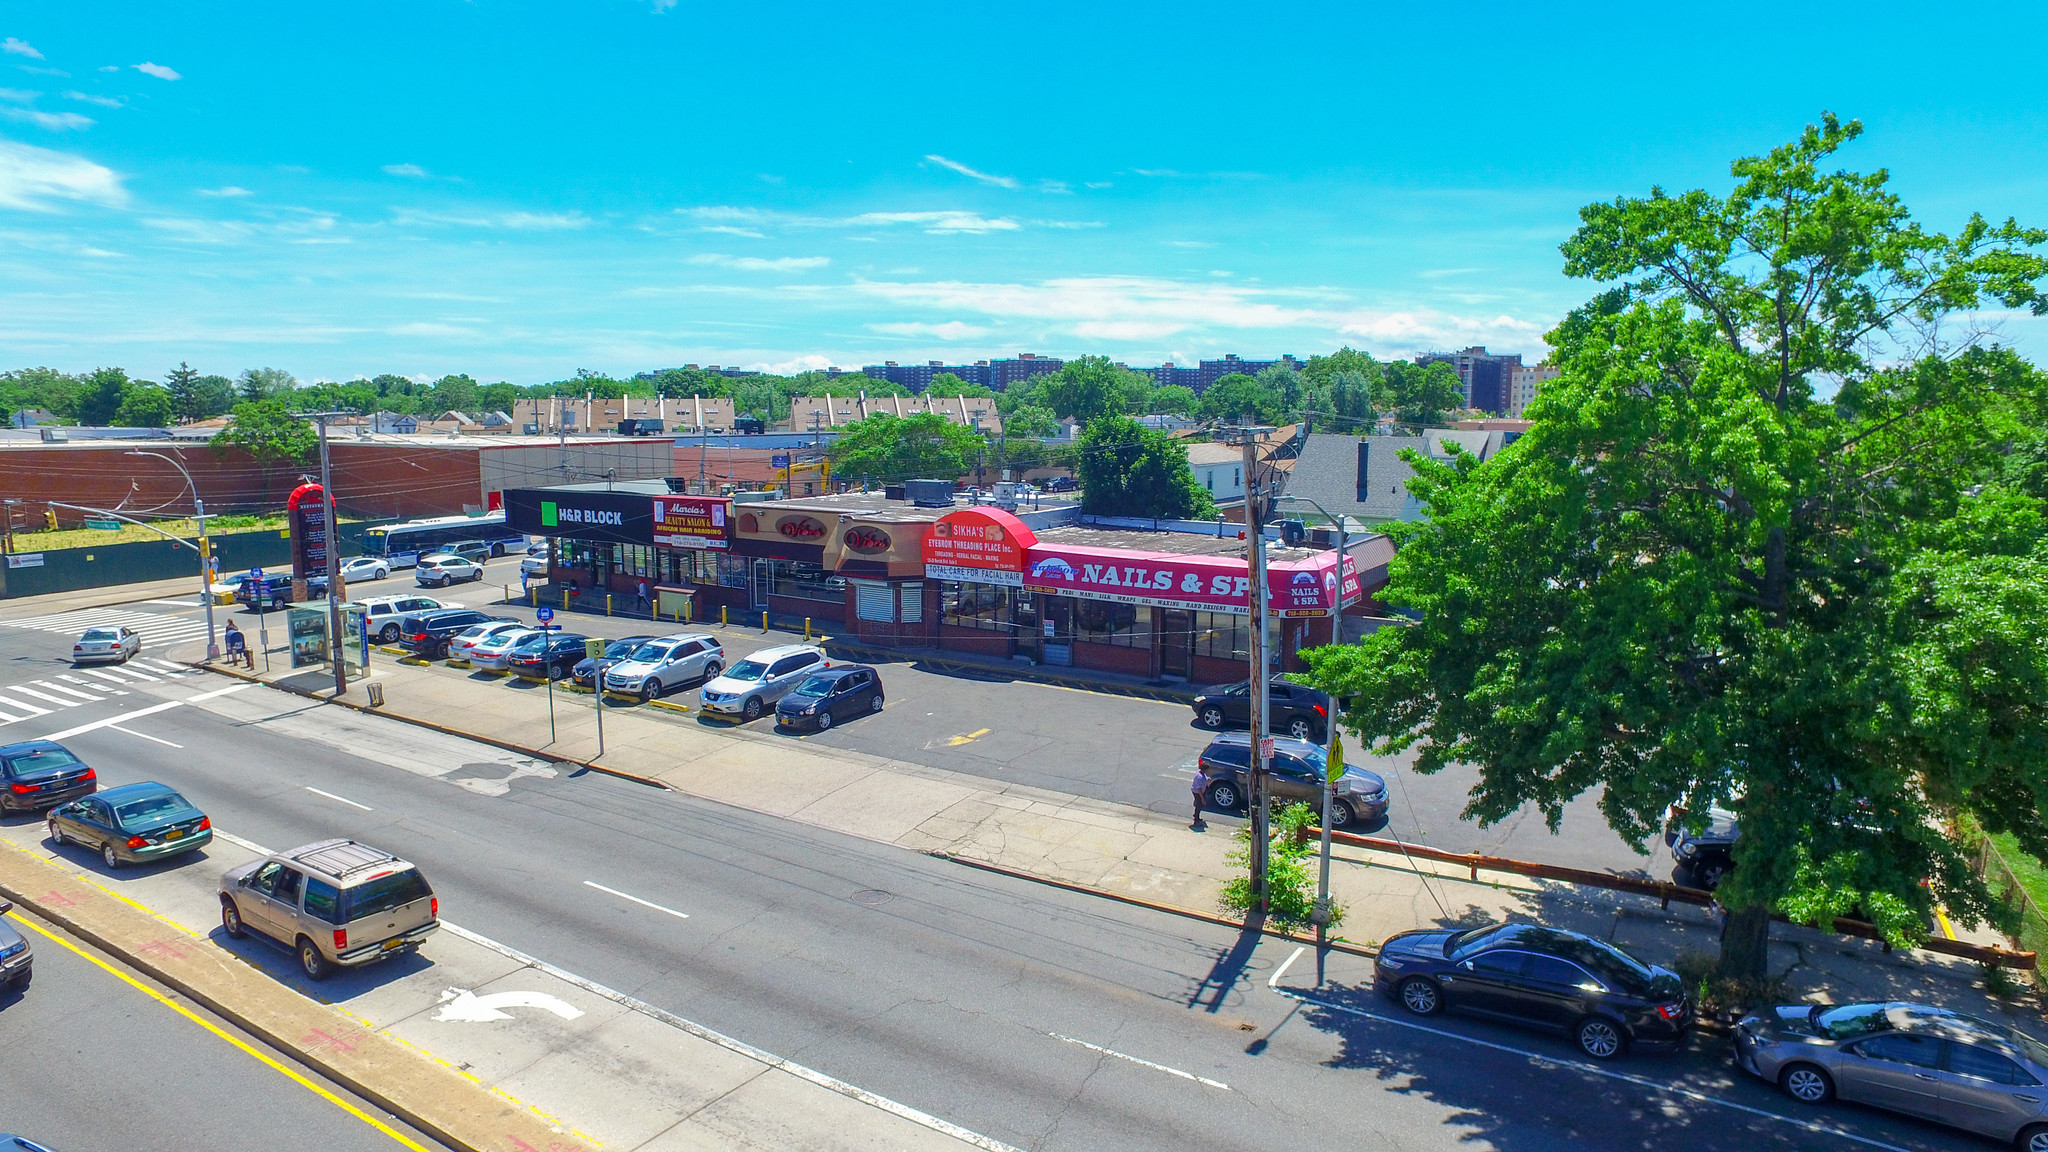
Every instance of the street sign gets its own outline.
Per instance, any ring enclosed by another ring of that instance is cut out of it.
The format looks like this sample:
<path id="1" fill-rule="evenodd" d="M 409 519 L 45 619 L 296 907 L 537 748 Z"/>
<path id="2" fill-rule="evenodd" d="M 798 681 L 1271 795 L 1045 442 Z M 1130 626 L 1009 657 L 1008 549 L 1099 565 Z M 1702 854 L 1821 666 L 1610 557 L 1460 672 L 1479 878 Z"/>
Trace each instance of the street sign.
<path id="1" fill-rule="evenodd" d="M 264 570 L 259 567 L 255 567 L 250 570 L 249 577 L 252 581 L 261 582 L 264 577 Z"/>
<path id="2" fill-rule="evenodd" d="M 587 659 L 600 660 L 607 646 L 605 640 L 594 638 L 586 640 L 585 650 Z"/>
<path id="3" fill-rule="evenodd" d="M 106 519 L 95 519 L 89 518 L 84 521 L 85 527 L 101 530 L 119 530 L 122 525 L 118 520 Z"/>
<path id="4" fill-rule="evenodd" d="M 1330 735 L 1330 742 L 1327 755 L 1326 774 L 1327 783 L 1335 784 L 1345 771 L 1345 767 L 1341 739 L 1334 730 Z"/>
<path id="5" fill-rule="evenodd" d="M 1271 760 L 1275 750 L 1275 742 L 1273 737 L 1267 736 L 1260 739 L 1259 754 L 1261 760 Z"/>
<path id="6" fill-rule="evenodd" d="M 538 620 L 542 625 L 546 625 L 553 619 L 554 611 L 551 607 L 543 606 L 538 609 L 536 614 Z"/>

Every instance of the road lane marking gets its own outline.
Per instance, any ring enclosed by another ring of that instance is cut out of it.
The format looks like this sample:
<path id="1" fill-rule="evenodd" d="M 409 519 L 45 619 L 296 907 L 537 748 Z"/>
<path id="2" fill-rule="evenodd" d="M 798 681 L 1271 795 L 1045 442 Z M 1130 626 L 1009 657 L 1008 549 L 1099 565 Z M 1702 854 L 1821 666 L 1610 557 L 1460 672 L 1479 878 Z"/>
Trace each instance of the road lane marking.
<path id="1" fill-rule="evenodd" d="M 185 701 L 169 701 L 164 703 L 85 724 L 41 737 L 43 740 L 55 741 L 103 728 L 125 723 L 150 715 L 183 705 Z"/>
<path id="2" fill-rule="evenodd" d="M 83 701 L 94 702 L 105 700 L 104 696 L 91 694 L 45 681 L 39 680 L 32 682 L 39 686 L 55 692 L 77 697 Z"/>
<path id="3" fill-rule="evenodd" d="M 588 880 L 583 884 L 595 889 L 676 917 L 687 919 L 689 914 L 674 910 Z"/>
<path id="4" fill-rule="evenodd" d="M 1538 1053 L 1475 1037 L 1467 1036 L 1411 1021 L 1387 1016 L 1301 994 L 1287 989 L 1275 989 L 1279 995 L 1313 1006 L 1521 1057 L 1553 1066 L 1598 1076 L 1779 1122 L 1814 1133 L 1836 1137 L 1888 1152 L 1907 1152 L 1911 1150 L 1835 1127 L 1773 1112 L 1711 1095 L 1698 1090 L 1596 1066 L 1582 1061 Z"/>
<path id="5" fill-rule="evenodd" d="M 1047 1032 L 1047 1036 L 1068 1043 L 1077 1045 L 1103 1055 L 1123 1060 L 1177 1077 L 1229 1092 L 1228 1084 L 1103 1047 L 1059 1033 Z"/>
<path id="6" fill-rule="evenodd" d="M 172 675 L 179 675 L 194 674 L 194 669 L 151 657 L 146 659 L 152 664 L 160 667 Z"/>
<path id="7" fill-rule="evenodd" d="M 143 600 L 142 603 L 172 605 L 183 607 L 197 607 L 201 605 L 196 601 L 164 599 Z"/>
<path id="8" fill-rule="evenodd" d="M 130 730 L 116 724 L 106 726 L 108 730 L 117 732 L 165 745 L 174 748 L 182 749 L 184 746 L 164 739 L 143 733 Z"/>
<path id="9" fill-rule="evenodd" d="M 195 703 L 212 699 L 248 689 L 254 685 L 247 683 L 239 683 L 227 687 L 195 695 L 186 699 L 183 703 Z"/>
<path id="10" fill-rule="evenodd" d="M 584 1015 L 584 1011 L 548 993 L 515 990 L 477 995 L 471 990 L 449 988 L 441 994 L 441 1006 L 432 1019 L 438 1022 L 490 1022 L 513 1019 L 513 1014 L 501 1010 L 510 1007 L 529 1007 L 543 1009 L 565 1020 L 574 1020 Z"/>
<path id="11" fill-rule="evenodd" d="M 1308 949 L 1306 945 L 1297 948 L 1273 973 L 1267 982 L 1269 989 L 1277 989 L 1279 981 L 1283 978 L 1290 966 Z"/>
<path id="12" fill-rule="evenodd" d="M 11 693 L 16 693 L 68 708 L 81 706 L 81 702 L 47 694 L 25 686 L 17 685 L 10 685 L 4 690 Z"/>
<path id="13" fill-rule="evenodd" d="M 305 790 L 320 796 L 359 808 L 365 811 L 375 811 L 371 807 L 325 791 L 309 786 L 305 786 Z"/>
<path id="14" fill-rule="evenodd" d="M 431 1151 L 312 1080 L 153 988 L 37 924 L 18 917 L 15 922 L 28 927 L 137 989 L 229 1043 L 413 1152 Z"/>
<path id="15" fill-rule="evenodd" d="M 948 745 L 956 747 L 969 743 L 987 734 L 993 730 L 986 728 L 964 735 L 957 735 L 949 738 Z"/>

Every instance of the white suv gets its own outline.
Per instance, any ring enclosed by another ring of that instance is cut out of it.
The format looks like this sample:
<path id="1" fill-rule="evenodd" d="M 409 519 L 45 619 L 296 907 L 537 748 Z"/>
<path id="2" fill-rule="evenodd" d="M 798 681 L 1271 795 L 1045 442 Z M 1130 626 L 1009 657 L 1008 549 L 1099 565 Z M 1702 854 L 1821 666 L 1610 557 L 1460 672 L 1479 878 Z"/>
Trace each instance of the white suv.
<path id="1" fill-rule="evenodd" d="M 816 646 L 795 644 L 775 647 L 756 652 L 704 686 L 700 694 L 701 707 L 707 712 L 735 715 L 749 722 L 774 709 L 777 702 L 810 674 L 831 666 L 822 650 Z"/>
<path id="2" fill-rule="evenodd" d="M 643 701 L 651 700 L 680 685 L 717 676 L 724 667 L 722 646 L 715 637 L 705 634 L 676 634 L 646 641 L 621 660 L 608 666 L 604 678 L 604 688 L 608 692 L 638 695 Z"/>
<path id="3" fill-rule="evenodd" d="M 416 581 L 422 587 L 446 587 L 456 582 L 482 580 L 484 573 L 482 566 L 472 560 L 460 556 L 443 555 L 420 558 L 417 563 Z"/>
<path id="4" fill-rule="evenodd" d="M 400 636 L 400 621 L 404 616 L 442 608 L 462 608 L 462 604 L 421 596 L 384 596 L 365 598 L 356 602 L 365 608 L 365 632 L 385 644 L 396 643 Z"/>

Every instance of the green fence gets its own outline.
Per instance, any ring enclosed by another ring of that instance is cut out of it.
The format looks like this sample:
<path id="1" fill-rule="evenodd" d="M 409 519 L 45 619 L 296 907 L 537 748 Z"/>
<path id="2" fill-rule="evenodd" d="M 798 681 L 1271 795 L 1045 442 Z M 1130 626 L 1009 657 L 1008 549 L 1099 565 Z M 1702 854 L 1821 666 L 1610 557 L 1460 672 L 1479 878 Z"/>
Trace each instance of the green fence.
<path id="1" fill-rule="evenodd" d="M 2031 868 L 2031 862 L 2016 866 L 1989 837 L 1979 833 L 1976 870 L 1993 894 L 2015 911 L 2020 921 L 2015 941 L 2020 948 L 2048 957 L 2048 918 L 2019 875 L 2022 868 Z"/>
<path id="2" fill-rule="evenodd" d="M 164 538 L 152 541 L 15 554 L 0 571 L 0 597 L 13 598 L 183 577 L 198 581 L 198 555 L 190 549 Z M 220 573 L 229 573 L 254 567 L 283 568 L 291 564 L 290 539 L 283 529 L 213 535 L 211 540 Z M 355 555 L 366 528 L 400 521 L 387 519 L 341 524 L 341 556 Z"/>

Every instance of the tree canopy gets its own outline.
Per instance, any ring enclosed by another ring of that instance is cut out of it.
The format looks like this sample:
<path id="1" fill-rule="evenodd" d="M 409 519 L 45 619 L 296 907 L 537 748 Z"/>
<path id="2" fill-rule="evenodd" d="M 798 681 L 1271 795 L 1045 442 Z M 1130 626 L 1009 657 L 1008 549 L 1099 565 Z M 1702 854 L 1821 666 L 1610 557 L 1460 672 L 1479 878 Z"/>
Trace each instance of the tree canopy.
<path id="1" fill-rule="evenodd" d="M 1168 519 L 1202 519 L 1214 514 L 1213 498 L 1195 479 L 1188 462 L 1186 447 L 1162 431 L 1146 428 L 1127 415 L 1108 415 L 1090 422 L 1083 433 L 1074 466 L 1082 488 L 1082 508 L 1090 514 Z"/>
<path id="2" fill-rule="evenodd" d="M 1285 398 L 1279 391 L 1259 379 L 1244 373 L 1232 373 L 1220 377 L 1201 394 L 1198 410 L 1202 416 L 1213 420 L 1236 423 L 1248 422 L 1266 425 L 1276 425 L 1284 420 L 1286 412 Z"/>
<path id="3" fill-rule="evenodd" d="M 230 424 L 212 437 L 209 443 L 216 453 L 223 454 L 231 447 L 245 449 L 261 463 L 302 463 L 311 461 L 318 453 L 318 434 L 309 421 L 292 415 L 284 399 L 273 398 L 259 401 L 244 401 L 235 405 Z"/>
<path id="4" fill-rule="evenodd" d="M 1152 383 L 1148 377 L 1119 366 L 1102 356 L 1083 356 L 1065 363 L 1059 371 L 1038 378 L 1030 390 L 1030 403 L 1050 408 L 1060 419 L 1073 418 L 1085 423 L 1104 415 L 1125 414 L 1139 408 Z"/>
<path id="5" fill-rule="evenodd" d="M 972 467 L 985 443 L 982 437 L 936 413 L 919 413 L 899 418 L 889 414 L 877 414 L 843 426 L 837 441 L 830 450 L 834 473 L 845 481 L 862 480 L 875 483 L 896 482 L 908 479 L 958 479 Z"/>
<path id="6" fill-rule="evenodd" d="M 1468 762 L 1481 773 L 1466 814 L 1488 823 L 1533 804 L 1556 826 L 1567 800 L 1597 790 L 1606 820 L 1631 841 L 1651 835 L 1674 803 L 1703 819 L 1711 805 L 1734 810 L 1742 831 L 1721 897 L 1734 912 L 1723 944 L 1723 972 L 1758 977 L 1770 908 L 1814 921 L 1862 908 L 1897 942 L 1921 933 L 1936 901 L 1967 920 L 2003 917 L 1949 829 L 1957 812 L 2048 856 L 2048 511 L 2039 468 L 2048 381 L 2011 352 L 1967 339 L 1951 344 L 1945 319 L 1995 305 L 2043 313 L 2043 231 L 1971 217 L 1953 237 L 1922 229 L 1878 174 L 1826 170 L 1831 156 L 1861 132 L 1831 117 L 1768 155 L 1736 161 L 1729 194 L 1652 192 L 1587 207 L 1564 251 L 1567 272 L 1612 284 L 1549 334 L 1562 373 L 1535 401 L 1532 431 L 1484 464 L 1413 462 L 1428 521 L 1405 527 L 1381 601 L 1416 614 L 1417 624 L 1307 654 L 1315 684 L 1351 702 L 1342 722 L 1386 751 L 1416 747 L 1420 772 Z"/>
<path id="7" fill-rule="evenodd" d="M 1378 391 L 1381 409 L 1391 410 L 1398 423 L 1419 428 L 1443 424 L 1450 413 L 1459 409 L 1463 401 L 1461 382 L 1453 366 L 1440 361 L 1425 366 L 1397 360 L 1384 365 Z"/>

